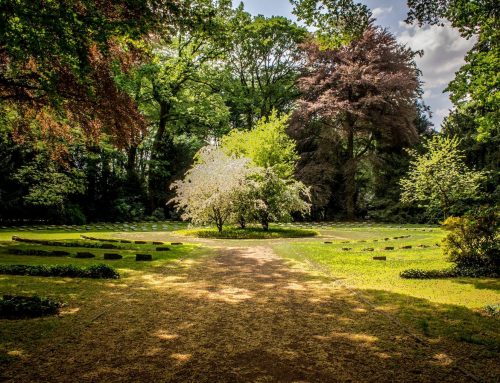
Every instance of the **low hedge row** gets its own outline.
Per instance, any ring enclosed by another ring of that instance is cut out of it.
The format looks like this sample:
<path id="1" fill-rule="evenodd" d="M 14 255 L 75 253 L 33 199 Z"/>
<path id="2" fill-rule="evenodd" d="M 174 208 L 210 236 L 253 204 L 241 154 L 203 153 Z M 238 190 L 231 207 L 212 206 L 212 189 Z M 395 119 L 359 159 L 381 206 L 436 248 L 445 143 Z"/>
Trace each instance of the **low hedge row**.
<path id="1" fill-rule="evenodd" d="M 24 243 L 37 244 L 46 246 L 61 247 L 79 247 L 86 248 L 109 249 L 116 249 L 119 247 L 110 243 L 92 243 L 81 241 L 64 242 L 58 241 L 41 240 L 31 239 L 26 239 L 15 236 L 12 236 L 13 241 Z"/>
<path id="2" fill-rule="evenodd" d="M 113 268 L 104 264 L 99 264 L 86 267 L 82 267 L 71 265 L 56 265 L 52 266 L 46 265 L 0 265 L 0 274 L 19 275 L 54 277 L 92 278 L 95 279 L 118 279 L 120 276 L 118 272 Z"/>
<path id="3" fill-rule="evenodd" d="M 62 303 L 51 299 L 35 296 L 28 297 L 5 295 L 0 300 L 0 318 L 7 319 L 14 319 L 31 318 L 57 314 L 59 310 L 63 305 Z"/>
<path id="4" fill-rule="evenodd" d="M 498 277 L 499 275 L 491 270 L 482 268 L 463 268 L 456 267 L 452 268 L 439 270 L 433 270 L 411 269 L 405 270 L 400 273 L 400 277 L 406 279 L 441 279 L 445 278 L 466 277 L 474 278 L 483 277 Z"/>

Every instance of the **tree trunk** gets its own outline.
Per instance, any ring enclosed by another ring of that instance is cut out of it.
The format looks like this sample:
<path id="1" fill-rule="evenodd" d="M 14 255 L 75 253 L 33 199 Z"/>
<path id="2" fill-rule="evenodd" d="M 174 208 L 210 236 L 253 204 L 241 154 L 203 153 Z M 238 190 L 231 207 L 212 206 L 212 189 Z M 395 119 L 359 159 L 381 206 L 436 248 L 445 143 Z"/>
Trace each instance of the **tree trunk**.
<path id="1" fill-rule="evenodd" d="M 135 179 L 137 174 L 136 169 L 136 162 L 137 152 L 138 146 L 134 144 L 131 144 L 127 151 L 127 163 L 126 167 L 127 175 L 129 179 Z"/>
<path id="2" fill-rule="evenodd" d="M 262 227 L 265 232 L 269 231 L 269 221 L 266 219 L 262 219 L 261 222 Z"/>
<path id="3" fill-rule="evenodd" d="M 345 199 L 346 215 L 349 220 L 353 220 L 355 217 L 355 205 L 356 183 L 355 176 L 356 178 L 356 164 L 354 156 L 354 134 L 352 129 L 348 128 L 347 159 L 344 171 L 345 187 Z"/>
<path id="4" fill-rule="evenodd" d="M 158 206 L 159 202 L 157 196 L 158 186 L 163 185 L 163 182 L 158 182 L 157 173 L 158 160 L 160 159 L 160 151 L 165 134 L 166 131 L 167 121 L 170 109 L 170 104 L 161 101 L 160 106 L 160 116 L 158 125 L 158 129 L 155 135 L 151 152 L 151 162 L 149 168 L 148 179 L 149 201 L 149 213 L 152 213 Z"/>
<path id="5" fill-rule="evenodd" d="M 245 229 L 246 227 L 246 220 L 244 216 L 240 216 L 238 220 L 238 223 L 241 229 Z"/>

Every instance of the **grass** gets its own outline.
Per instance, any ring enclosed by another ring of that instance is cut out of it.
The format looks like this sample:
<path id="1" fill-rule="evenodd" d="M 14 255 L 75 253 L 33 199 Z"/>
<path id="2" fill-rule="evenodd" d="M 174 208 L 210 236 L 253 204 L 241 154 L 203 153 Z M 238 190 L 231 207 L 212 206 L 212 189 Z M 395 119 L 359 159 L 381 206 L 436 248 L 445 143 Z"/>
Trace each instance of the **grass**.
<path id="1" fill-rule="evenodd" d="M 425 299 L 435 303 L 454 304 L 470 308 L 479 308 L 500 302 L 500 283 L 499 279 L 483 278 L 459 278 L 420 280 L 407 280 L 400 277 L 401 272 L 408 269 L 446 269 L 453 266 L 442 254 L 439 245 L 444 234 L 440 229 L 414 228 L 409 230 L 381 227 L 367 229 L 358 227 L 348 230 L 342 228 L 329 230 L 322 232 L 325 240 L 334 243 L 326 244 L 322 242 L 288 242 L 274 245 L 275 250 L 280 256 L 301 261 L 312 262 L 341 280 L 343 284 L 356 288 L 381 290 Z M 387 261 L 374 261 L 373 256 L 387 256 Z M 394 250 L 384 250 L 385 247 L 394 247 Z M 375 251 L 362 251 L 367 248 L 373 248 Z M 406 246 L 412 246 L 412 249 L 400 249 Z M 393 238 L 411 235 L 407 238 Z M 341 249 L 351 248 L 347 251 Z"/>
<path id="2" fill-rule="evenodd" d="M 191 236 L 201 238 L 228 239 L 265 239 L 288 238 L 294 238 L 313 237 L 319 234 L 316 230 L 295 228 L 290 228 L 270 227 L 268 231 L 264 231 L 262 228 L 250 227 L 244 229 L 232 227 L 225 227 L 222 232 L 219 232 L 215 229 L 189 229 L 176 231 L 180 235 Z"/>
<path id="3" fill-rule="evenodd" d="M 438 380 L 439 361 L 426 362 L 443 351 L 460 364 L 460 356 L 475 373 L 496 377 L 495 361 L 500 351 L 497 316 L 487 316 L 478 310 L 488 305 L 495 311 L 500 300 L 499 279 L 477 278 L 460 278 L 433 280 L 406 280 L 399 277 L 400 272 L 409 268 L 438 269 L 451 267 L 437 246 L 444 234 L 439 228 L 416 225 L 383 225 L 323 223 L 279 225 L 272 226 L 273 232 L 313 232 L 319 235 L 303 238 L 270 237 L 272 241 L 251 237 L 241 245 L 230 238 L 204 240 L 204 246 L 189 244 L 171 246 L 179 234 L 186 235 L 186 225 L 177 224 L 177 232 L 102 230 L 75 231 L 60 229 L 21 231 L 0 229 L 0 264 L 43 264 L 88 266 L 103 263 L 116 267 L 122 278 L 118 280 L 88 280 L 77 278 L 39 277 L 0 275 L 0 295 L 43 296 L 66 304 L 58 316 L 27 320 L 2 320 L 0 327 L 0 371 L 14 371 L 29 375 L 24 366 L 31 363 L 35 371 L 61 373 L 61 381 L 70 376 L 88 379 L 80 365 L 94 365 L 98 359 L 104 369 L 94 371 L 97 380 L 120 380 L 120 375 L 105 375 L 108 368 L 127 375 L 122 366 L 134 366 L 130 373 L 142 372 L 138 380 L 155 381 L 161 375 L 146 375 L 157 367 L 158 374 L 170 373 L 186 364 L 178 381 L 200 378 L 214 366 L 245 366 L 249 359 L 258 368 L 266 369 L 270 359 L 279 374 L 289 366 L 308 365 L 303 371 L 341 371 L 332 364 L 337 359 L 353 365 L 345 377 L 361 381 L 373 376 L 358 369 L 371 363 L 376 374 L 392 368 L 403 374 L 409 364 Z M 25 238 L 91 243 L 80 239 L 80 234 L 102 238 L 147 240 L 148 244 L 114 243 L 119 249 L 61 247 L 11 242 L 12 234 Z M 26 249 L 65 250 L 72 254 L 68 257 L 47 257 L 8 254 L 9 248 Z M 411 338 L 392 318 L 433 345 L 430 349 L 408 348 Z M 252 253 L 267 248 L 289 261 L 285 263 L 277 257 L 266 258 Z M 153 253 L 153 262 L 135 262 L 135 253 Z M 96 254 L 94 259 L 76 259 L 72 257 L 78 250 Z M 170 251 L 157 253 L 153 240 L 165 242 Z M 104 261 L 104 253 L 123 254 L 122 260 Z M 214 252 L 209 246 L 218 247 L 225 255 L 223 259 L 210 257 Z M 56 363 L 68 354 L 73 356 L 62 367 Z M 228 353 L 236 358 L 249 356 L 246 360 L 219 358 Z M 386 256 L 387 261 L 374 261 L 373 256 Z M 294 345 L 297 357 L 290 352 L 290 344 Z M 243 381 L 257 380 L 250 374 Z M 290 376 L 290 381 L 308 377 Z M 241 257 L 244 247 L 252 248 Z M 388 374 L 378 380 L 391 380 Z M 309 381 L 322 381 L 311 376 Z"/>

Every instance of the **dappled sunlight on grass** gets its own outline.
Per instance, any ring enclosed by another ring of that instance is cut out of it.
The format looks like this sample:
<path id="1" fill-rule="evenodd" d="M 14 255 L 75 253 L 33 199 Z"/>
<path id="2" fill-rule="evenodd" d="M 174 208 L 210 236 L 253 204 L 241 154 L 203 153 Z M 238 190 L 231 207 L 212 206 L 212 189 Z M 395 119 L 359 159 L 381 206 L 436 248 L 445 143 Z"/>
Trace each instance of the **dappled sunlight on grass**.
<path id="1" fill-rule="evenodd" d="M 417 244 L 433 243 L 440 234 L 412 227 L 411 238 L 383 241 L 383 238 L 401 235 L 401 230 L 375 227 L 373 237 L 354 228 L 343 228 L 347 240 L 365 240 L 369 242 L 323 244 L 324 239 L 260 243 L 250 248 L 220 246 L 216 251 L 198 247 L 186 247 L 175 253 L 176 257 L 139 265 L 125 259 L 119 268 L 123 278 L 114 282 L 70 280 L 65 283 L 53 283 L 42 278 L 10 277 L 0 280 L 2 290 L 48 292 L 57 297 L 64 297 L 73 313 L 34 321 L 2 321 L 0 328 L 0 358 L 10 350 L 24 349 L 27 360 L 9 359 L 0 369 L 0 376 L 14 377 L 14 381 L 66 381 L 223 382 L 258 382 L 405 381 L 469 382 L 470 378 L 457 370 L 458 363 L 487 381 L 498 377 L 498 320 L 482 317 L 463 305 L 439 302 L 420 284 L 403 286 L 390 279 L 409 263 L 444 262 L 432 260 L 438 249 L 434 247 L 387 252 L 388 262 L 373 262 L 370 258 L 384 246 L 402 247 L 416 239 Z M 327 266 L 330 276 L 298 256 L 285 261 L 269 248 L 270 243 L 283 256 L 305 252 L 309 259 Z M 476 288 L 470 282 L 453 284 L 459 288 Z M 377 251 L 369 254 L 362 251 L 363 247 L 376 247 Z M 335 228 L 319 229 L 322 233 L 334 235 Z M 351 247 L 352 251 L 343 252 L 340 247 Z M 384 242 L 369 243 L 371 237 Z M 445 293 L 436 286 L 435 294 Z M 481 291 L 495 291 L 488 286 Z M 493 282 L 484 280 L 486 287 Z"/>

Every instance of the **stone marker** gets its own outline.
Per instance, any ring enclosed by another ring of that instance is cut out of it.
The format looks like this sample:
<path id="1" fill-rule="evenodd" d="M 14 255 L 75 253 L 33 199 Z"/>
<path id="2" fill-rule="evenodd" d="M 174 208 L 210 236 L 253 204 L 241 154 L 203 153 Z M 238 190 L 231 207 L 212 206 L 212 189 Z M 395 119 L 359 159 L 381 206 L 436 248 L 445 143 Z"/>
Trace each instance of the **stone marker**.
<path id="1" fill-rule="evenodd" d="M 116 249 L 117 247 L 116 245 L 105 243 L 100 246 L 100 248 L 105 249 Z"/>
<path id="2" fill-rule="evenodd" d="M 323 243 L 328 244 L 332 244 L 332 242 L 330 241 L 326 241 Z"/>
<path id="3" fill-rule="evenodd" d="M 135 241 L 135 244 L 146 244 L 146 241 Z"/>
<path id="4" fill-rule="evenodd" d="M 183 245 L 183 243 L 179 242 L 173 242 L 170 244 L 174 246 L 179 245 Z"/>
<path id="5" fill-rule="evenodd" d="M 386 247 L 384 247 L 384 250 L 394 250 L 394 247 L 390 246 Z"/>
<path id="6" fill-rule="evenodd" d="M 150 254 L 136 254 L 136 261 L 152 261 L 152 255 Z"/>
<path id="7" fill-rule="evenodd" d="M 155 245 L 163 245 L 163 242 L 155 241 L 152 243 Z"/>
<path id="8" fill-rule="evenodd" d="M 375 256 L 374 255 L 373 260 L 381 260 L 385 261 L 386 260 L 386 256 Z"/>
<path id="9" fill-rule="evenodd" d="M 352 250 L 352 248 L 342 248 L 343 251 L 347 251 Z"/>
<path id="10" fill-rule="evenodd" d="M 127 240 L 120 240 L 121 243 L 130 243 L 133 241 Z"/>
<path id="11" fill-rule="evenodd" d="M 365 248 L 361 250 L 364 251 L 370 251 L 370 252 L 375 250 L 373 249 L 375 248 Z"/>
<path id="12" fill-rule="evenodd" d="M 104 260 L 118 260 L 123 258 L 123 256 L 119 254 L 113 253 L 105 253 L 104 256 Z"/>
<path id="13" fill-rule="evenodd" d="M 87 252 L 77 252 L 75 256 L 75 258 L 95 258 L 95 255 L 91 253 Z"/>
<path id="14" fill-rule="evenodd" d="M 170 248 L 166 247 L 158 247 L 157 246 L 156 251 L 170 251 Z"/>
<path id="15" fill-rule="evenodd" d="M 408 246 L 402 246 L 401 249 L 410 249 L 413 247 L 410 245 L 406 245 Z"/>

